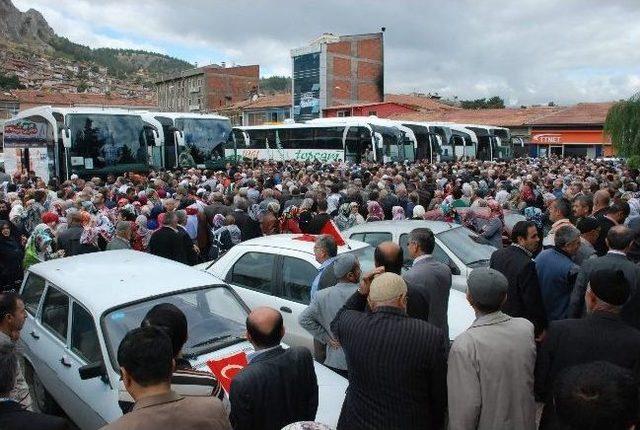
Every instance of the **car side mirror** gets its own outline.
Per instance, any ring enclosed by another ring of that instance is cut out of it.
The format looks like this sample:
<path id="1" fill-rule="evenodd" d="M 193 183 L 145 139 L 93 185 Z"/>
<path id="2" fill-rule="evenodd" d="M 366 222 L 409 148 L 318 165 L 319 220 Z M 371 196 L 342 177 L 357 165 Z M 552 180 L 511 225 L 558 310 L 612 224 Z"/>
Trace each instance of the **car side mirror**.
<path id="1" fill-rule="evenodd" d="M 78 371 L 81 379 L 84 380 L 92 379 L 98 377 L 103 377 L 103 381 L 106 376 L 106 369 L 103 361 L 98 361 L 96 362 L 90 363 L 79 368 Z"/>

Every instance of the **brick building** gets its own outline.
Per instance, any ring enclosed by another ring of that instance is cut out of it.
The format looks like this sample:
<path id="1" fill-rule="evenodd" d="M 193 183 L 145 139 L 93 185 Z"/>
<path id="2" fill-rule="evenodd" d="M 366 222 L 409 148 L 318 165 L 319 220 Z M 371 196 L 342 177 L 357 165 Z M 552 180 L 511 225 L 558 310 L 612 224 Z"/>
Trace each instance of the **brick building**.
<path id="1" fill-rule="evenodd" d="M 257 92 L 259 84 L 259 65 L 227 67 L 216 65 L 210 65 L 165 76 L 155 82 L 159 109 L 163 111 L 192 112 L 199 112 L 204 113 L 217 111 L 249 98 Z"/>
<path id="2" fill-rule="evenodd" d="M 219 110 L 219 114 L 226 116 L 231 119 L 232 125 L 242 125 L 249 126 L 266 124 L 271 123 L 281 123 L 291 118 L 291 93 L 277 93 L 272 95 L 255 96 L 250 99 L 235 104 L 227 108 Z"/>
<path id="3" fill-rule="evenodd" d="M 347 105 L 337 106 L 333 106 L 323 109 L 323 117 L 336 117 L 359 116 L 367 116 L 374 115 L 380 118 L 387 118 L 392 115 L 410 113 L 414 113 L 418 110 L 405 104 L 385 101 L 383 102 Z"/>
<path id="4" fill-rule="evenodd" d="M 384 98 L 384 62 L 383 33 L 338 36 L 326 33 L 313 41 L 307 46 L 291 50 L 292 64 L 293 107 L 294 120 L 301 121 L 319 117 L 324 109 L 328 106 L 346 105 L 375 102 L 382 102 Z"/>

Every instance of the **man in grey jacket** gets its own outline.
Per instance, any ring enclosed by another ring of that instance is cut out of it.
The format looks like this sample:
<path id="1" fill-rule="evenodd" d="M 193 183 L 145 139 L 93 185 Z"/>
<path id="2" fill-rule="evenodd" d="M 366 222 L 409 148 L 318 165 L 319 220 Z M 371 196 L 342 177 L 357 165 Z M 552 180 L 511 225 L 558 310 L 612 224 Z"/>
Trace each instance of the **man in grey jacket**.
<path id="1" fill-rule="evenodd" d="M 24 303 L 20 297 L 14 292 L 0 293 L 0 346 L 5 345 L 15 345 L 20 335 L 20 332 L 26 319 L 26 312 Z M 17 377 L 15 385 L 10 394 L 10 398 L 18 402 L 24 407 L 31 410 L 31 398 L 29 392 L 29 388 L 23 374 L 22 369 L 18 365 Z"/>
<path id="2" fill-rule="evenodd" d="M 501 312 L 509 285 L 507 279 L 498 271 L 488 268 L 477 268 L 468 277 L 467 299 L 476 312 L 476 319 L 470 328 L 456 338 L 450 350 L 447 377 L 449 414 L 449 430 L 508 430 L 512 429 L 535 430 L 535 401 L 533 393 L 536 352 L 533 324 L 524 318 L 513 318 Z"/>
<path id="3" fill-rule="evenodd" d="M 411 231 L 407 245 L 410 255 L 414 260 L 411 268 L 402 276 L 407 284 L 409 289 L 413 290 L 413 295 L 417 295 L 421 292 L 425 297 L 425 301 L 429 303 L 428 322 L 443 330 L 446 339 L 449 339 L 448 316 L 448 304 L 452 281 L 451 269 L 445 264 L 434 259 L 431 255 L 435 246 L 435 238 L 433 232 L 427 228 L 418 228 Z"/>
<path id="4" fill-rule="evenodd" d="M 323 364 L 347 378 L 347 365 L 344 353 L 340 345 L 336 340 L 330 329 L 330 325 L 337 313 L 344 305 L 349 297 L 353 295 L 357 289 L 361 273 L 360 265 L 356 257 L 351 254 L 344 254 L 337 257 L 333 265 L 333 271 L 338 282 L 332 287 L 318 291 L 309 306 L 299 315 L 299 322 L 302 327 L 326 345 L 326 358 Z"/>

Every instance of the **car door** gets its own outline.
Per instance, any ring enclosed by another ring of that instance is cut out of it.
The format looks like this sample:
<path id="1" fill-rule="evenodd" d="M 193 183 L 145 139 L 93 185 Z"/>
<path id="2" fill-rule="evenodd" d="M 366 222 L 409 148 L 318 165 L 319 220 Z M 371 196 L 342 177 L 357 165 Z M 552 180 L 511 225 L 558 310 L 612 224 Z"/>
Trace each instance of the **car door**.
<path id="1" fill-rule="evenodd" d="M 303 254 L 298 255 L 283 255 L 278 258 L 278 288 L 275 293 L 277 306 L 275 307 L 281 311 L 285 325 L 285 343 L 296 346 L 304 346 L 313 351 L 313 338 L 298 322 L 299 315 L 306 309 L 310 301 L 311 286 L 318 273 L 317 267 L 305 259 Z"/>
<path id="2" fill-rule="evenodd" d="M 73 402 L 74 396 L 71 388 L 63 381 L 63 377 L 67 370 L 68 356 L 66 348 L 70 317 L 70 297 L 58 288 L 48 282 L 40 311 L 39 322 L 34 330 L 36 333 L 38 346 L 33 353 L 40 358 L 39 363 L 34 363 L 36 373 L 49 393 L 53 396 L 56 401 L 73 419 L 74 415 Z"/>
<path id="3" fill-rule="evenodd" d="M 276 255 L 269 253 L 248 250 L 239 255 L 226 274 L 224 278 L 227 283 L 231 286 L 247 305 L 251 309 L 261 306 L 268 306 L 278 308 L 274 294 L 276 283 Z"/>
<path id="4" fill-rule="evenodd" d="M 68 413 L 79 427 L 85 429 L 97 429 L 105 425 L 109 419 L 114 419 L 113 411 L 117 409 L 117 393 L 111 387 L 108 380 L 98 377 L 90 379 L 82 380 L 78 370 L 83 366 L 103 360 L 101 349 L 95 323 L 90 313 L 72 298 L 69 338 L 63 355 L 60 362 L 62 366 L 59 373 L 60 382 L 71 388 L 72 398 Z"/>

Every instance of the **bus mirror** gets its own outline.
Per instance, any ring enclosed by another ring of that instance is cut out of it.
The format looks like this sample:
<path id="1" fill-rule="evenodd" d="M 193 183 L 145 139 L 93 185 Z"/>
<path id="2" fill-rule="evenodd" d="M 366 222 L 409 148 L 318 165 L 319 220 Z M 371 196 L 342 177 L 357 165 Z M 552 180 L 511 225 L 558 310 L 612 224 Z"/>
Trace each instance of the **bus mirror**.
<path id="1" fill-rule="evenodd" d="M 61 130 L 61 132 L 63 145 L 66 149 L 71 147 L 71 133 L 70 128 L 66 127 Z"/>
<path id="2" fill-rule="evenodd" d="M 153 132 L 153 134 L 155 146 L 161 146 L 162 144 L 159 133 L 158 131 L 154 129 Z"/>
<path id="3" fill-rule="evenodd" d="M 377 132 L 374 133 L 374 138 L 376 143 L 376 147 L 380 149 L 384 148 L 383 147 L 383 139 L 381 134 Z"/>

